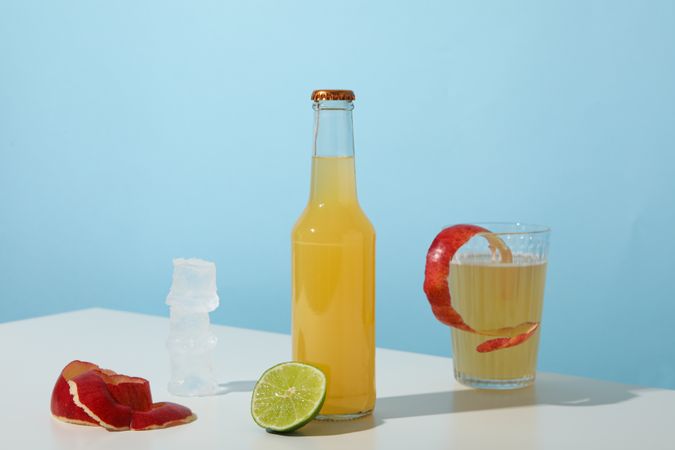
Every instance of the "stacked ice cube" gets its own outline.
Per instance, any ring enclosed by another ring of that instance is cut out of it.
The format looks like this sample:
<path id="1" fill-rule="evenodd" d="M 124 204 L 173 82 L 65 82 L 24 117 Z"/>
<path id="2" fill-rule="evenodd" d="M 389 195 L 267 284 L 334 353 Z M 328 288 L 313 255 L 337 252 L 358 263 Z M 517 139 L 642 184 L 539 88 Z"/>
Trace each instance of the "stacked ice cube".
<path id="1" fill-rule="evenodd" d="M 178 258 L 173 260 L 173 279 L 171 288 L 166 301 L 170 308 L 170 330 L 167 346 L 171 360 L 172 376 L 168 388 L 172 394 L 184 396 L 196 396 L 211 395 L 218 392 L 218 385 L 213 375 L 212 356 L 217 340 L 210 327 L 209 313 L 219 306 L 216 283 L 216 268 L 214 263 L 194 258 L 188 259 Z"/>

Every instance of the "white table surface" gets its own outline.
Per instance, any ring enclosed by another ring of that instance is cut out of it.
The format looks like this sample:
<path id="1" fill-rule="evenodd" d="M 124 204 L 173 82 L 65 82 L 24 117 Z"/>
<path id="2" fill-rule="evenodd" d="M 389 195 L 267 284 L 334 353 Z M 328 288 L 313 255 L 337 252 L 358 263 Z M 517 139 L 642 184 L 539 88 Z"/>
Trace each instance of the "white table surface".
<path id="1" fill-rule="evenodd" d="M 163 450 L 232 449 L 410 449 L 415 450 L 438 449 L 675 449 L 675 391 L 645 388 L 540 372 L 534 388 L 507 392 L 487 392 L 464 388 L 451 378 L 451 359 L 383 349 L 377 349 L 377 404 L 374 416 L 346 423 L 313 422 L 291 436 L 269 434 L 254 424 L 249 414 L 250 391 L 257 377 L 267 368 L 290 357 L 290 339 L 287 335 L 214 325 L 219 341 L 215 357 L 216 372 L 227 392 L 222 395 L 203 398 L 174 397 L 166 391 L 170 368 L 164 344 L 168 331 L 167 318 L 100 309 L 88 310 L 0 324 L 0 348 L 2 352 L 2 400 L 0 410 L 0 449 L 159 449 Z M 78 426 L 57 422 L 48 411 L 52 387 L 62 367 L 72 359 L 88 360 L 121 373 L 149 378 L 155 401 L 174 401 L 191 407 L 199 418 L 192 424 L 156 431 L 110 433 L 101 428 Z"/>

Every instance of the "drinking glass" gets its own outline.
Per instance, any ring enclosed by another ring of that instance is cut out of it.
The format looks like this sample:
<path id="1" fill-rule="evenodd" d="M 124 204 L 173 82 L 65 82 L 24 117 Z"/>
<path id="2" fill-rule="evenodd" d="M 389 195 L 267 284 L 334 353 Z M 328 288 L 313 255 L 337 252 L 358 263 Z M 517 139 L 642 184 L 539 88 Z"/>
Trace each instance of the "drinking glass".
<path id="1" fill-rule="evenodd" d="M 458 250 L 451 262 L 449 281 L 452 304 L 472 330 L 452 329 L 452 345 L 455 377 L 461 383 L 475 388 L 492 389 L 511 389 L 524 387 L 533 383 L 535 378 L 548 255 L 549 227 L 516 223 L 489 223 L 479 225 L 490 232 L 477 234 Z M 494 244 L 498 238 L 506 245 L 507 250 L 499 251 Z"/>

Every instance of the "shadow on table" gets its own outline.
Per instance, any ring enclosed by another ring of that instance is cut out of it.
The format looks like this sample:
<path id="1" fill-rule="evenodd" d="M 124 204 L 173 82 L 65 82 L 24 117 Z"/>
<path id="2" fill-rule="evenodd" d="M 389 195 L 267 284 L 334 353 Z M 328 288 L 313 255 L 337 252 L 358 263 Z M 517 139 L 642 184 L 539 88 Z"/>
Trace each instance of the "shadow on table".
<path id="1" fill-rule="evenodd" d="M 251 392 L 255 386 L 257 380 L 237 380 L 218 384 L 219 390 L 217 395 L 223 395 L 235 392 Z"/>
<path id="2" fill-rule="evenodd" d="M 319 436 L 344 434 L 366 430 L 380 425 L 388 419 L 446 414 L 537 405 L 554 405 L 568 407 L 578 407 L 614 404 L 629 400 L 638 396 L 629 386 L 580 378 L 574 378 L 545 374 L 538 375 L 535 385 L 528 388 L 508 391 L 495 391 L 468 389 L 378 398 L 374 415 L 348 422 L 312 422 L 297 432 L 288 436 Z"/>
<path id="3" fill-rule="evenodd" d="M 629 400 L 638 395 L 630 390 L 630 386 L 581 378 L 574 378 L 543 374 L 538 377 L 534 386 L 517 390 L 494 391 L 471 389 L 390 397 L 378 399 L 376 412 L 378 416 L 383 419 L 421 416 L 509 408 L 534 405 L 552 405 L 572 407 L 580 407 L 613 404 Z"/>
<path id="4" fill-rule="evenodd" d="M 377 415 L 369 415 L 359 419 L 344 421 L 320 421 L 314 420 L 299 430 L 284 436 L 295 437 L 328 436 L 352 433 L 371 429 L 383 423 L 382 419 Z"/>

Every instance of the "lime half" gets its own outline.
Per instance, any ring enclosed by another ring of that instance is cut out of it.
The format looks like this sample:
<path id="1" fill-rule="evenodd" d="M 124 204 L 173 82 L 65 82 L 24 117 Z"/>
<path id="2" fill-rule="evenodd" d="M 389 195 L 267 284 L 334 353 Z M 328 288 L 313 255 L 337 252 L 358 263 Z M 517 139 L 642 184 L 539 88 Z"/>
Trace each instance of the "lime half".
<path id="1" fill-rule="evenodd" d="M 251 413 L 255 422 L 268 431 L 281 433 L 294 431 L 311 421 L 318 413 L 324 403 L 326 392 L 326 377 L 322 371 L 313 366 L 297 362 L 286 362 L 277 365 L 265 371 L 256 384 L 253 390 L 251 404 Z"/>

